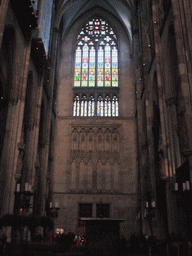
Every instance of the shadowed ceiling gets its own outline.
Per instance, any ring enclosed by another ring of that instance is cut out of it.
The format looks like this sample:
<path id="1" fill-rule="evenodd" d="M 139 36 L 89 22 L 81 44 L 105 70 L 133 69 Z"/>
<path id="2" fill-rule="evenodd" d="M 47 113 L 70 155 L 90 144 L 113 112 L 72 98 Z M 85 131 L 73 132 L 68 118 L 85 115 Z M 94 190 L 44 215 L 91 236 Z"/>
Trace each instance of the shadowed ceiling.
<path id="1" fill-rule="evenodd" d="M 100 7 L 114 15 L 117 19 L 119 19 L 125 28 L 130 38 L 132 38 L 131 27 L 132 19 L 132 15 L 134 11 L 134 1 L 136 0 L 58 0 L 57 3 L 56 13 L 57 15 L 57 21 L 55 22 L 60 23 L 61 19 L 62 21 L 62 26 L 63 34 L 65 34 L 75 20 L 79 18 L 79 16 L 86 12 L 95 7 L 99 8 Z"/>

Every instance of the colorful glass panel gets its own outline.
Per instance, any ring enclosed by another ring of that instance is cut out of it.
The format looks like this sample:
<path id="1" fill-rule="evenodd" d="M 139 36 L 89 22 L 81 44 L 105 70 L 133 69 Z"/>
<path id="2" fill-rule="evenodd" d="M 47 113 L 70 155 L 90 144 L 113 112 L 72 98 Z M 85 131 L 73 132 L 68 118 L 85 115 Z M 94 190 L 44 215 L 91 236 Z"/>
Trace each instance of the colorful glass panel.
<path id="1" fill-rule="evenodd" d="M 109 27 L 107 23 L 101 19 L 93 19 L 88 22 L 77 37 L 77 46 L 75 56 L 74 84 L 74 87 L 104 87 L 118 87 L 118 53 L 117 46 L 116 42 L 117 38 L 113 31 L 113 29 Z M 119 108 L 117 95 L 113 96 L 112 101 L 111 101 L 109 96 L 107 96 L 103 99 L 100 95 L 95 104 L 95 98 L 91 95 L 88 100 L 85 95 L 81 99 L 77 95 L 74 100 L 73 111 L 73 116 L 92 116 L 96 115 L 101 116 L 119 116 Z"/>
<path id="2" fill-rule="evenodd" d="M 80 87 L 80 83 L 81 67 L 81 50 L 79 46 L 76 51 L 76 55 L 75 66 L 75 70 L 74 85 L 76 87 Z"/>
<path id="3" fill-rule="evenodd" d="M 82 87 L 87 87 L 88 81 L 87 82 L 88 77 L 87 79 L 88 71 L 88 46 L 86 43 L 83 47 L 83 51 L 82 66 Z"/>
<path id="4" fill-rule="evenodd" d="M 91 47 L 90 51 L 89 66 L 89 87 L 95 87 L 95 51 L 94 47 Z"/>
<path id="5" fill-rule="evenodd" d="M 110 87 L 111 85 L 111 58 L 110 45 L 106 45 L 105 48 L 105 87 Z"/>
<path id="6" fill-rule="evenodd" d="M 114 47 L 112 50 L 112 87 L 118 87 L 118 52 L 116 48 Z"/>
<path id="7" fill-rule="evenodd" d="M 102 48 L 101 45 L 98 51 L 98 64 L 97 79 L 97 86 L 99 87 L 103 87 L 103 71 L 104 67 L 103 65 L 104 53 Z"/>

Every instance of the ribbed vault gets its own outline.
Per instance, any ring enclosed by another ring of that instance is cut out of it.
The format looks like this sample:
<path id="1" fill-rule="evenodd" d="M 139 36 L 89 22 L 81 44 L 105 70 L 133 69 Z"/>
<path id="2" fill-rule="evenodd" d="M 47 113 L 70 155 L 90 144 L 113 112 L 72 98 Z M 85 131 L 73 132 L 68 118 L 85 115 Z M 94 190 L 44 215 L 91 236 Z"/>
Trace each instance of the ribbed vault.
<path id="1" fill-rule="evenodd" d="M 56 14 L 55 27 L 59 28 L 62 19 L 62 31 L 64 35 L 68 30 L 74 21 L 79 18 L 82 14 L 97 7 L 106 10 L 116 17 L 118 19 L 119 19 L 127 32 L 131 39 L 132 35 L 131 29 L 134 17 L 133 18 L 134 10 L 134 0 L 58 0 L 56 8 Z"/>

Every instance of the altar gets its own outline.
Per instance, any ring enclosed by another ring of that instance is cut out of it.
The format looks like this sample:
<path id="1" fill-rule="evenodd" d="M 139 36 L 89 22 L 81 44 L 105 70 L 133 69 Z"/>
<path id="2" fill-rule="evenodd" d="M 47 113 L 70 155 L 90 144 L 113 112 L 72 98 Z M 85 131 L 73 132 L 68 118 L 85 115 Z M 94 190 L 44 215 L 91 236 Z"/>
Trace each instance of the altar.
<path id="1" fill-rule="evenodd" d="M 120 238 L 119 225 L 124 219 L 101 218 L 81 218 L 82 221 L 85 221 L 86 225 L 86 255 L 89 256 L 103 256 L 101 255 L 110 256 L 117 256 L 119 255 L 120 247 L 119 249 L 120 243 Z"/>

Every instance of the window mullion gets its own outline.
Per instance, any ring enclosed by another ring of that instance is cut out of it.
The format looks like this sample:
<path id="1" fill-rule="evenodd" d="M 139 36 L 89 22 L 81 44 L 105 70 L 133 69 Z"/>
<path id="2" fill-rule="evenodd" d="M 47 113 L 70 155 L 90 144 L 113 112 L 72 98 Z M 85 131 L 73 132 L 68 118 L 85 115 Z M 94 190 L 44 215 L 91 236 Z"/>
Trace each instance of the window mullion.
<path id="1" fill-rule="evenodd" d="M 81 47 L 81 69 L 80 82 L 80 88 L 82 85 L 82 77 L 83 63 L 83 47 Z"/>
<path id="2" fill-rule="evenodd" d="M 103 87 L 105 87 L 105 78 L 106 80 L 105 73 L 105 45 L 103 48 L 103 61 L 104 65 L 103 70 Z"/>
<path id="3" fill-rule="evenodd" d="M 98 69 L 98 45 L 99 44 L 95 45 L 95 87 L 97 87 L 98 77 L 97 78 L 98 71 L 97 73 Z"/>

